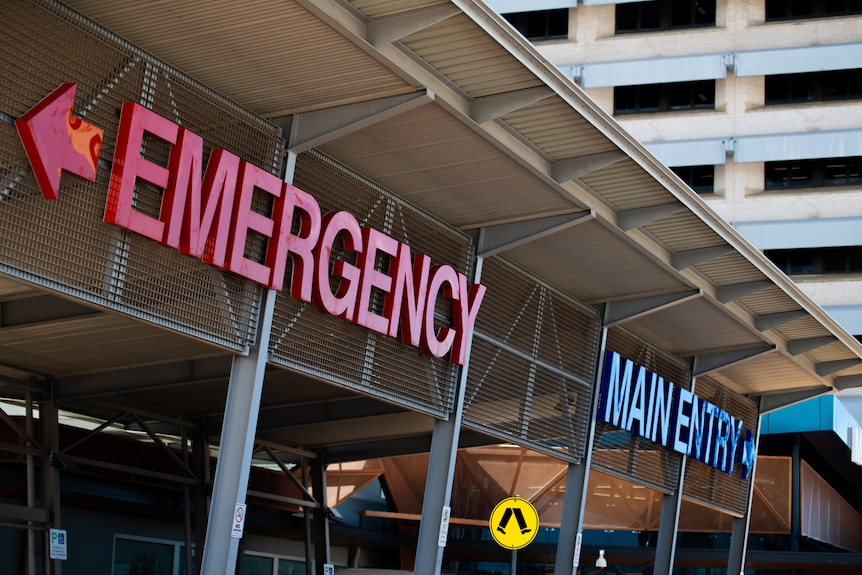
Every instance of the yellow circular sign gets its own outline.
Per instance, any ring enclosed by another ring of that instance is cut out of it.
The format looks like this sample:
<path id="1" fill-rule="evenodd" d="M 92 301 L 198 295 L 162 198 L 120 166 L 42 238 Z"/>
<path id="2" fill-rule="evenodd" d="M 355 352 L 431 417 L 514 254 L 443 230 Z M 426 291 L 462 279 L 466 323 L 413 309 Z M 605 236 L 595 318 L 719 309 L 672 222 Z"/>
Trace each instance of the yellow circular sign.
<path id="1" fill-rule="evenodd" d="M 520 549 L 532 542 L 538 532 L 539 524 L 539 516 L 534 506 L 527 500 L 517 497 L 510 497 L 499 502 L 492 511 L 489 522 L 490 531 L 494 539 L 500 546 L 512 550 Z"/>

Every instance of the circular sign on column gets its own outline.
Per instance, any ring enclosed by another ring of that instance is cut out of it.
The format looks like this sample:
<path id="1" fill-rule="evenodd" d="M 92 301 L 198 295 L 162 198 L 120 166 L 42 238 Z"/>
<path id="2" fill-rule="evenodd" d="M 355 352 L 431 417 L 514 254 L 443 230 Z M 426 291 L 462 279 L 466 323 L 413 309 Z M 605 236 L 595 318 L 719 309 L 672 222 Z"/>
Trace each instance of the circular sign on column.
<path id="1" fill-rule="evenodd" d="M 532 542 L 538 532 L 539 524 L 539 516 L 534 506 L 528 501 L 519 497 L 510 497 L 499 502 L 492 511 L 489 522 L 489 527 L 494 540 L 501 546 L 507 549 L 514 550 L 520 549 Z"/>

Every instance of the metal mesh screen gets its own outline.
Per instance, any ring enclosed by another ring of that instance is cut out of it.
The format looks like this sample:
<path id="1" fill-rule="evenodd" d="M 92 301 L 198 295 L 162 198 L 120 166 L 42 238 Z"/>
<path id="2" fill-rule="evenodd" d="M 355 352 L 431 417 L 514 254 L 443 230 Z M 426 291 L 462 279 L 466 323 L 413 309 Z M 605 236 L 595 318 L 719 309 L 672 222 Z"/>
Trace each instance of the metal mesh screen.
<path id="1" fill-rule="evenodd" d="M 741 464 L 735 463 L 731 474 L 725 473 L 690 457 L 686 461 L 685 479 L 683 486 L 683 496 L 740 517 L 745 512 L 748 502 L 749 479 L 741 480 Z M 758 416 L 757 405 L 747 398 L 735 393 L 706 377 L 700 377 L 696 380 L 694 392 L 700 398 L 709 402 L 744 422 L 744 429 L 755 430 Z"/>
<path id="2" fill-rule="evenodd" d="M 418 349 L 401 343 L 400 339 L 388 337 L 319 311 L 314 305 L 292 299 L 287 289 L 277 297 L 273 322 L 270 358 L 274 363 L 318 376 L 341 385 L 440 417 L 451 412 L 458 369 L 447 357 L 437 358 L 424 354 Z M 323 212 L 343 209 L 354 215 L 361 225 L 374 228 L 410 245 L 412 252 L 430 255 L 434 263 L 447 264 L 469 277 L 471 243 L 468 237 L 451 229 L 314 149 L 297 157 L 294 184 L 314 196 Z M 437 322 L 442 325 L 450 315 L 449 302 L 441 299 L 437 302 Z M 354 262 L 355 256 L 335 245 L 334 256 Z M 292 273 L 288 261 L 287 278 Z M 383 305 L 381 299 L 371 304 Z"/>
<path id="3" fill-rule="evenodd" d="M 576 303 L 540 283 L 501 258 L 492 258 L 483 263 L 481 283 L 488 289 L 477 319 L 465 397 L 464 419 L 465 425 L 507 441 L 575 462 L 584 456 L 590 416 L 590 405 L 601 330 L 598 315 L 593 309 Z"/>
<path id="4" fill-rule="evenodd" d="M 670 493 L 674 490 L 682 461 L 682 455 L 638 436 L 603 422 L 598 421 L 596 427 L 592 465 L 603 471 L 643 485 L 647 485 L 665 493 Z M 672 356 L 659 350 L 633 334 L 620 328 L 611 328 L 608 333 L 606 347 L 612 350 L 685 389 L 691 389 L 690 370 L 686 364 Z M 651 457 L 640 457 L 641 454 L 652 452 Z"/>
<path id="5" fill-rule="evenodd" d="M 0 220 L 0 270 L 21 279 L 236 350 L 245 350 L 254 339 L 260 292 L 252 283 L 102 221 L 122 102 L 136 102 L 204 137 L 205 161 L 213 148 L 224 148 L 258 166 L 278 174 L 284 149 L 278 129 L 55 2 L 8 1 L 3 6 L 4 31 L 0 38 Z M 12 122 L 67 80 L 78 83 L 73 113 L 105 131 L 96 180 L 91 182 L 63 174 L 58 200 L 50 202 L 43 199 Z M 136 210 L 157 216 L 162 192 L 137 184 Z M 153 139 L 146 140 L 141 155 L 152 161 L 166 166 L 167 149 Z M 250 252 L 260 251 L 251 241 Z"/>

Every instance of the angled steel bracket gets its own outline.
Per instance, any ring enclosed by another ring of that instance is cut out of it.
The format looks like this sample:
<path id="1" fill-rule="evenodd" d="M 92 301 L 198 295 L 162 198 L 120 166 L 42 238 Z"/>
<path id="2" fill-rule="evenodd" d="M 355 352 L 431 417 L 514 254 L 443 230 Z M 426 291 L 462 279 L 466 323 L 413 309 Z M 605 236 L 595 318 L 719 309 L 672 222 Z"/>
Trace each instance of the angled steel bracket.
<path id="1" fill-rule="evenodd" d="M 759 281 L 722 286 L 718 287 L 716 291 L 716 297 L 720 303 L 728 303 L 749 295 L 757 293 L 773 286 L 773 282 L 767 280 Z"/>
<path id="2" fill-rule="evenodd" d="M 446 5 L 440 6 L 382 18 L 366 24 L 366 41 L 374 47 L 378 47 L 399 40 L 404 37 L 447 19 L 459 13 L 460 9 L 453 5 Z"/>
<path id="3" fill-rule="evenodd" d="M 592 172 L 614 164 L 627 158 L 627 153 L 617 150 L 612 151 L 592 154 L 561 160 L 552 165 L 551 172 L 552 178 L 559 183 L 569 181 Z"/>
<path id="4" fill-rule="evenodd" d="M 751 358 L 776 349 L 775 345 L 760 346 L 761 347 L 705 354 L 699 355 L 694 357 L 692 372 L 693 377 L 700 376 L 721 369 L 725 368 Z"/>
<path id="5" fill-rule="evenodd" d="M 555 233 L 595 218 L 595 213 L 591 210 L 576 213 L 545 217 L 538 219 L 516 222 L 486 227 L 480 230 L 478 249 L 478 255 L 482 257 L 489 257 Z"/>
<path id="6" fill-rule="evenodd" d="M 857 359 L 849 359 L 823 362 L 816 364 L 815 370 L 818 375 L 825 376 L 847 369 L 855 367 L 862 364 L 862 359 L 855 358 Z"/>
<path id="7" fill-rule="evenodd" d="M 764 414 L 822 395 L 830 390 L 826 388 L 817 388 L 815 389 L 808 389 L 804 390 L 771 394 L 761 396 L 760 401 L 759 413 Z"/>
<path id="8" fill-rule="evenodd" d="M 434 100 L 434 93 L 427 90 L 361 102 L 331 108 L 311 111 L 271 120 L 281 127 L 288 136 L 288 150 L 298 154 L 382 121 L 419 107 Z"/>
<path id="9" fill-rule="evenodd" d="M 686 250 L 672 254 L 671 263 L 674 268 L 679 271 L 692 267 L 705 262 L 734 252 L 735 250 L 733 246 L 727 244 L 724 245 Z"/>
<path id="10" fill-rule="evenodd" d="M 853 375 L 849 376 L 841 376 L 833 378 L 833 384 L 836 389 L 843 390 L 862 386 L 862 375 Z"/>
<path id="11" fill-rule="evenodd" d="M 610 327 L 624 323 L 700 297 L 702 292 L 698 289 L 681 292 L 644 297 L 607 303 L 604 327 Z"/>
<path id="12" fill-rule="evenodd" d="M 625 231 L 641 227 L 650 223 L 654 222 L 682 211 L 685 207 L 682 203 L 674 202 L 675 203 L 664 204 L 626 210 L 618 214 L 617 219 L 617 226 L 621 229 Z"/>
<path id="13" fill-rule="evenodd" d="M 809 316 L 808 312 L 801 310 L 776 313 L 760 316 L 755 319 L 755 326 L 758 331 L 764 331 L 778 327 L 784 324 L 804 318 Z"/>
<path id="14" fill-rule="evenodd" d="M 549 87 L 541 86 L 532 88 L 503 93 L 482 97 L 470 103 L 470 117 L 477 123 L 483 123 L 547 98 L 554 93 Z"/>
<path id="15" fill-rule="evenodd" d="M 799 355 L 830 344 L 839 340 L 833 336 L 824 336 L 822 337 L 810 338 L 790 341 L 787 345 L 787 351 L 792 355 Z"/>

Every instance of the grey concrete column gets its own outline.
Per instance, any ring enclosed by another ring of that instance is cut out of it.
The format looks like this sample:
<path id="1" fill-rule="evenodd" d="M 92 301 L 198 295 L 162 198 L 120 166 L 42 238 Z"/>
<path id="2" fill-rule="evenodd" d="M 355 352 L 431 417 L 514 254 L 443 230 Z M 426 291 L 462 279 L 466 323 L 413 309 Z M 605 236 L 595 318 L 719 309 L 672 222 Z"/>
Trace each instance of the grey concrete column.
<path id="1" fill-rule="evenodd" d="M 247 356 L 235 356 L 230 375 L 211 502 L 201 566 L 204 575 L 226 574 L 231 575 L 235 572 L 240 538 L 232 536 L 236 505 L 245 503 L 251 460 L 253 449 L 274 306 L 277 291 L 266 289 L 263 293 L 256 342 Z"/>
<path id="2" fill-rule="evenodd" d="M 592 391 L 589 426 L 584 457 L 580 464 L 570 464 L 568 467 L 562 515 L 554 571 L 554 575 L 574 575 L 579 565 L 584 512 L 588 494 L 588 482 L 596 429 L 596 415 L 599 398 L 599 384 L 601 377 L 606 346 L 607 329 L 603 327 L 596 362 L 597 367 Z"/>
<path id="3" fill-rule="evenodd" d="M 757 458 L 755 456 L 755 462 L 750 474 L 750 479 L 748 493 L 748 500 L 745 513 L 742 517 L 734 519 L 732 526 L 730 547 L 727 571 L 727 575 L 743 575 L 747 550 L 751 507 L 755 482 L 756 462 Z M 759 448 L 761 421 L 761 416 L 758 414 L 756 425 L 756 430 L 754 431 L 755 441 L 755 453 L 759 452 Z"/>
<path id="4" fill-rule="evenodd" d="M 441 571 L 445 539 L 448 535 L 448 510 L 444 517 L 444 509 L 449 510 L 460 431 L 463 416 L 464 398 L 473 338 L 467 344 L 466 360 L 460 370 L 453 410 L 447 420 L 437 420 L 434 425 L 418 540 L 414 571 L 415 575 L 439 575 Z M 482 259 L 477 257 L 474 274 L 473 283 L 479 283 L 481 274 Z"/>

